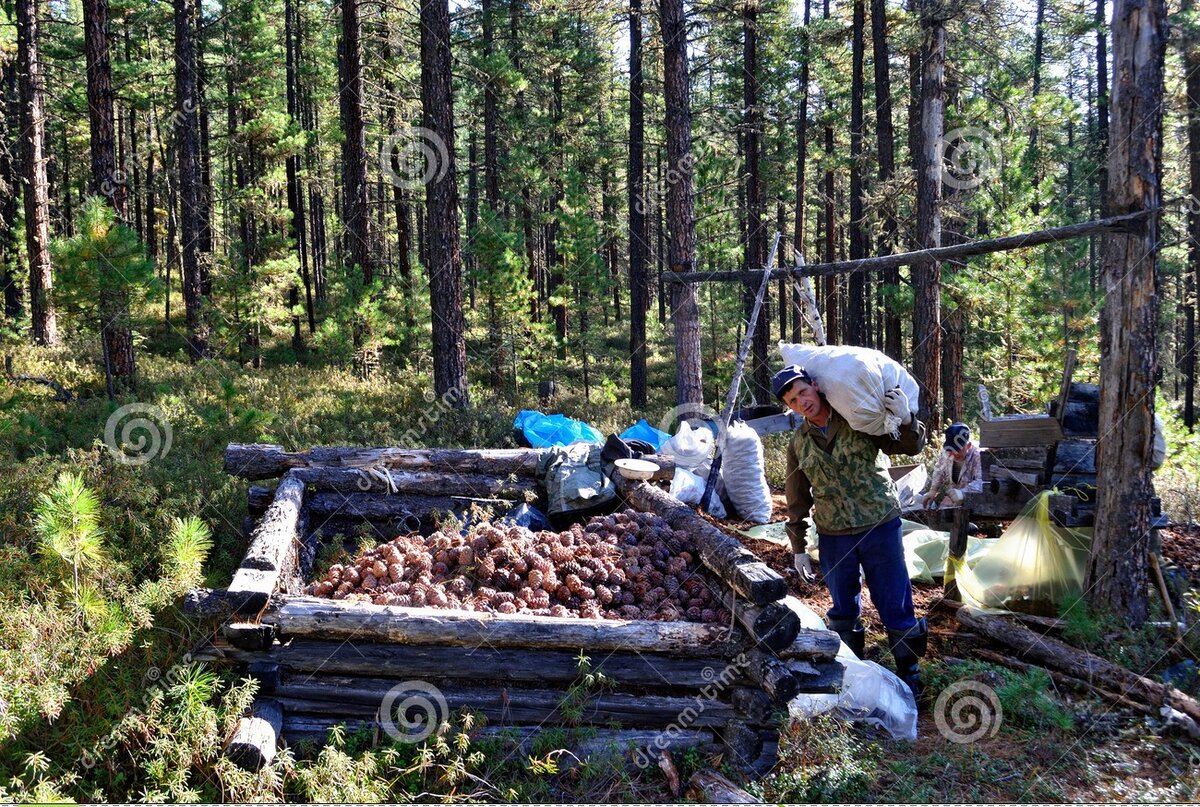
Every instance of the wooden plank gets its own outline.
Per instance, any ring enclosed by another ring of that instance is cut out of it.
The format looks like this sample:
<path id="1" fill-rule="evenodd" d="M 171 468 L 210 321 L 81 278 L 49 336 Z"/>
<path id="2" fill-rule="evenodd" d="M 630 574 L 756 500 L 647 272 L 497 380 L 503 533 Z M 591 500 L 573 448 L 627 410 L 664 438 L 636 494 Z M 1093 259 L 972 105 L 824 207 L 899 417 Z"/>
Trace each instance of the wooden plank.
<path id="1" fill-rule="evenodd" d="M 1054 418 L 1047 415 L 1015 415 L 979 422 L 979 443 L 990 448 L 1020 446 L 1048 446 L 1063 439 L 1062 425 Z"/>
<path id="2" fill-rule="evenodd" d="M 631 688 L 668 691 L 698 691 L 715 682 L 723 686 L 746 679 L 739 660 L 688 658 L 632 652 L 595 652 L 589 649 L 566 651 L 432 645 L 394 645 L 363 642 L 333 642 L 314 640 L 294 640 L 285 645 L 277 644 L 263 650 L 245 650 L 218 639 L 212 646 L 213 655 L 224 660 L 244 663 L 263 662 L 278 664 L 282 669 L 297 673 L 320 673 L 327 676 L 401 676 L 431 679 L 489 680 L 530 683 L 572 683 L 580 677 L 579 654 L 589 658 L 593 670 L 600 670 L 616 684 Z"/>
<path id="3" fill-rule="evenodd" d="M 344 639 L 412 644 L 438 644 L 474 647 L 519 647 L 531 649 L 586 649 L 590 651 L 625 651 L 649 653 L 668 653 L 685 657 L 731 658 L 746 646 L 746 637 L 724 626 L 678 621 L 622 620 L 591 620 L 519 614 L 508 615 L 426 608 L 361 604 L 314 597 L 288 597 L 264 614 L 261 621 L 279 626 L 282 637 Z"/>
<path id="4" fill-rule="evenodd" d="M 224 469 L 227 474 L 250 480 L 277 478 L 293 468 L 323 467 L 334 468 L 388 468 L 400 470 L 426 472 L 506 475 L 511 474 L 534 476 L 543 452 L 539 449 L 429 449 L 391 448 L 318 447 L 302 452 L 288 452 L 280 445 L 231 443 L 227 446 L 224 457 Z"/>
<path id="5" fill-rule="evenodd" d="M 757 606 L 764 606 L 779 599 L 787 594 L 787 584 L 784 578 L 765 564 L 737 540 L 706 521 L 689 507 L 668 493 L 646 483 L 621 480 L 617 485 L 631 506 L 643 511 L 653 513 L 664 519 L 674 530 L 686 531 L 704 565 L 739 594 Z"/>

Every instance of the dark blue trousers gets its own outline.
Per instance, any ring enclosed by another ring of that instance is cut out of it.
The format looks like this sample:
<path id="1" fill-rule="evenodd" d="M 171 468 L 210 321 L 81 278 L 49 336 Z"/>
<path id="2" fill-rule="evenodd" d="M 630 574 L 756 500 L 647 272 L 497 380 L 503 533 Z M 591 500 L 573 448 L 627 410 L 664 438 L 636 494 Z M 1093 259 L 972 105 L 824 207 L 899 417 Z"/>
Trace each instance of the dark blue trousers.
<path id="1" fill-rule="evenodd" d="M 907 630 L 916 624 L 911 585 L 904 557 L 900 517 L 896 517 L 862 533 L 843 535 L 819 534 L 819 559 L 824 578 L 832 597 L 833 605 L 827 614 L 832 624 L 852 622 L 861 616 L 861 587 L 859 569 L 861 565 L 872 599 L 886 628 L 890 630 Z"/>

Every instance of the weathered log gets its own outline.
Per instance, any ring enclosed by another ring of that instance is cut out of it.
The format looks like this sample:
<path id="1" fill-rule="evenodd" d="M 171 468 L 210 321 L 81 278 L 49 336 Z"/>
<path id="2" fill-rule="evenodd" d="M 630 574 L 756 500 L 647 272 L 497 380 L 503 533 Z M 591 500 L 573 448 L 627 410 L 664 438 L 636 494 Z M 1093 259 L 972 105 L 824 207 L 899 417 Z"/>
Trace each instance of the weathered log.
<path id="1" fill-rule="evenodd" d="M 746 655 L 748 662 L 745 669 L 750 679 L 760 686 L 772 699 L 776 704 L 785 705 L 801 691 L 800 682 L 785 663 L 773 655 L 765 653 L 760 649 L 750 650 Z M 811 671 L 814 676 L 818 671 L 813 667 Z"/>
<path id="2" fill-rule="evenodd" d="M 425 522 L 434 513 L 464 512 L 473 505 L 491 508 L 497 517 L 512 507 L 516 499 L 457 496 L 430 496 L 415 494 L 391 495 L 381 495 L 377 493 L 318 491 L 310 496 L 308 506 L 314 515 L 325 517 L 340 515 L 353 518 L 378 519 L 414 519 Z"/>
<path id="3" fill-rule="evenodd" d="M 232 613 L 233 606 L 225 589 L 212 589 L 205 587 L 198 587 L 188 591 L 184 598 L 183 611 L 187 616 L 199 618 L 225 617 Z"/>
<path id="4" fill-rule="evenodd" d="M 784 710 L 760 687 L 736 687 L 730 691 L 730 698 L 739 716 L 751 724 L 760 725 L 772 724 Z"/>
<path id="5" fill-rule="evenodd" d="M 225 450 L 224 469 L 227 474 L 250 480 L 267 479 L 282 476 L 288 469 L 316 467 L 337 468 L 384 468 L 453 474 L 534 475 L 543 452 L 539 449 L 436 449 L 317 447 L 303 452 L 287 452 L 279 445 L 230 443 Z"/>
<path id="6" fill-rule="evenodd" d="M 748 804 L 761 803 L 747 792 L 735 784 L 725 776 L 711 769 L 705 769 L 697 770 L 688 782 L 688 795 L 691 799 L 705 803 L 722 804 L 734 804 L 741 803 Z"/>
<path id="7" fill-rule="evenodd" d="M 1108 701 L 1120 706 L 1131 709 L 1145 715 L 1157 717 L 1158 713 L 1151 707 L 1100 688 L 1080 679 L 1060 672 L 1024 662 L 1002 654 L 975 647 L 973 654 L 985 661 L 1001 665 L 1022 673 L 1038 670 L 1045 673 L 1056 683 Z"/>
<path id="8" fill-rule="evenodd" d="M 252 532 L 248 549 L 227 590 L 227 596 L 238 614 L 255 614 L 264 607 L 269 597 L 277 590 L 282 579 L 294 569 L 298 560 L 299 526 L 304 494 L 304 484 L 289 472 L 278 486 L 274 499 Z"/>
<path id="9" fill-rule="evenodd" d="M 229 622 L 222 627 L 221 633 L 233 646 L 245 651 L 262 651 L 271 647 L 275 637 L 275 629 L 274 625 L 252 622 Z"/>
<path id="10" fill-rule="evenodd" d="M 287 671 L 331 675 L 483 680 L 570 684 L 580 678 L 579 650 L 536 650 L 525 648 L 494 648 L 489 646 L 398 645 L 353 641 L 339 642 L 295 639 L 285 645 L 277 644 L 263 650 L 249 650 L 218 642 L 213 647 L 227 659 L 244 662 L 267 661 L 277 663 Z M 709 692 L 747 680 L 740 665 L 715 658 L 689 658 L 630 651 L 595 651 L 589 648 L 582 651 L 589 658 L 592 670 L 602 672 L 616 685 L 647 690 Z"/>
<path id="11" fill-rule="evenodd" d="M 712 729 L 686 729 L 669 733 L 652 730 L 589 728 L 578 737 L 568 736 L 562 746 L 584 759 L 593 755 L 617 753 L 622 754 L 643 749 L 658 749 L 681 750 L 694 747 L 715 749 L 716 739 Z M 379 732 L 379 723 L 373 719 L 340 720 L 332 717 L 288 714 L 284 719 L 284 739 L 290 744 L 305 740 L 321 745 L 326 741 L 328 732 L 335 725 L 342 724 L 352 731 L 363 727 Z M 488 725 L 478 729 L 471 734 L 486 738 L 498 737 L 514 746 L 510 753 L 526 755 L 532 750 L 534 742 L 549 729 L 558 727 Z M 577 763 L 569 754 L 559 758 L 560 767 L 566 769 Z"/>
<path id="12" fill-rule="evenodd" d="M 684 657 L 731 658 L 745 646 L 744 637 L 732 633 L 724 626 L 677 621 L 623 620 L 587 620 L 518 614 L 508 615 L 413 607 L 367 605 L 313 597 L 290 597 L 262 615 L 265 622 L 278 625 L 282 636 L 421 644 L 441 644 L 473 647 L 547 649 L 584 649 L 590 651 L 622 651 L 671 654 Z"/>
<path id="13" fill-rule="evenodd" d="M 844 678 L 845 668 L 840 661 L 833 659 L 808 661 L 788 660 L 784 662 L 798 682 L 800 693 L 814 694 L 835 693 L 841 690 Z"/>
<path id="14" fill-rule="evenodd" d="M 279 703 L 272 699 L 259 699 L 254 702 L 250 716 L 240 718 L 233 735 L 225 749 L 225 755 L 236 764 L 246 770 L 257 771 L 269 765 L 274 758 L 277 748 L 277 742 L 283 726 L 283 714 Z"/>
<path id="15" fill-rule="evenodd" d="M 742 596 L 759 606 L 774 602 L 787 594 L 787 584 L 784 578 L 760 560 L 737 540 L 706 521 L 690 508 L 671 495 L 647 483 L 622 480 L 618 484 L 627 501 L 637 509 L 655 514 L 662 518 L 673 528 L 687 533 L 705 566 Z"/>
<path id="16" fill-rule="evenodd" d="M 1036 634 L 1025 627 L 1000 616 L 989 615 L 964 605 L 956 614 L 957 621 L 973 630 L 1017 650 L 1020 657 L 1056 668 L 1068 674 L 1091 683 L 1098 681 L 1104 683 L 1118 695 L 1155 706 L 1167 705 L 1183 713 L 1195 721 L 1200 721 L 1200 703 L 1176 689 L 1132 672 L 1128 669 L 1048 636 Z"/>
<path id="17" fill-rule="evenodd" d="M 531 476 L 505 476 L 471 473 L 452 473 L 382 469 L 336 468 L 312 467 L 295 469 L 287 473 L 320 490 L 331 490 L 346 493 L 366 493 L 419 494 L 437 496 L 457 496 L 477 498 L 497 498 L 521 501 L 536 499 L 538 494 L 538 482 Z"/>
<path id="18" fill-rule="evenodd" d="M 733 609 L 734 617 L 756 643 L 777 653 L 791 647 L 800 632 L 800 620 L 794 612 L 776 602 L 761 606 L 751 604 L 737 597 Z"/>
<path id="19" fill-rule="evenodd" d="M 835 632 L 825 629 L 824 622 L 810 609 L 795 597 L 789 595 L 778 602 L 796 615 L 802 627 L 791 644 L 776 653 L 785 659 L 834 659 L 841 646 L 841 639 Z"/>
<path id="20" fill-rule="evenodd" d="M 717 699 L 608 692 L 590 692 L 583 698 L 574 697 L 567 689 L 529 688 L 510 686 L 436 686 L 426 681 L 400 682 L 390 679 L 359 679 L 338 681 L 336 686 L 322 675 L 304 679 L 308 683 L 293 683 L 288 676 L 272 695 L 288 714 L 342 715 L 348 718 L 379 719 L 396 725 L 403 719 L 415 716 L 387 712 L 408 700 L 423 699 L 421 709 L 436 713 L 422 715 L 442 721 L 465 708 L 484 716 L 489 724 L 576 723 L 602 726 L 616 724 L 624 728 L 662 728 L 683 722 L 690 727 L 722 727 L 735 718 L 735 710 L 731 703 Z"/>

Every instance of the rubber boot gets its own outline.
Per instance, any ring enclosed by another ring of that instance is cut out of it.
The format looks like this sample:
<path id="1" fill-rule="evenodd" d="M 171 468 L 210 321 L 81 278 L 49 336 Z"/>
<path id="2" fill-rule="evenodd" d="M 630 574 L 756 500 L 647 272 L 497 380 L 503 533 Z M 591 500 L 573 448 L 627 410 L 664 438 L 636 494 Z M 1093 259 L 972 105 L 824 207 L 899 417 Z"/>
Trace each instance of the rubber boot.
<path id="1" fill-rule="evenodd" d="M 921 617 L 911 629 L 898 631 L 889 629 L 887 633 L 889 644 L 895 660 L 897 676 L 911 689 L 915 700 L 919 701 L 922 693 L 922 685 L 919 674 L 919 660 L 926 653 L 928 632 L 926 619 Z"/>
<path id="2" fill-rule="evenodd" d="M 830 626 L 858 658 L 863 658 L 865 649 L 865 628 L 859 619 L 829 619 Z"/>

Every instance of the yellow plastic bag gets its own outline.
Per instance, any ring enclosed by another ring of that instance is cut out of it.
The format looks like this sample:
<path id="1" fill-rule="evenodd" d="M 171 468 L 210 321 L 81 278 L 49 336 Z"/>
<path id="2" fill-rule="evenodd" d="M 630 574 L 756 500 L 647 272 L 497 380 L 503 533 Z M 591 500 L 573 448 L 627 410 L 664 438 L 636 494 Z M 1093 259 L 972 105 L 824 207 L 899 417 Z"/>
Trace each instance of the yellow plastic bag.
<path id="1" fill-rule="evenodd" d="M 1092 538 L 1092 529 L 1067 529 L 1054 524 L 1049 513 L 1050 490 L 1036 496 L 985 555 L 969 567 L 962 559 L 952 559 L 957 584 L 965 604 L 992 611 L 1016 611 L 1046 616 L 1057 616 L 1061 603 L 1081 592 Z"/>

